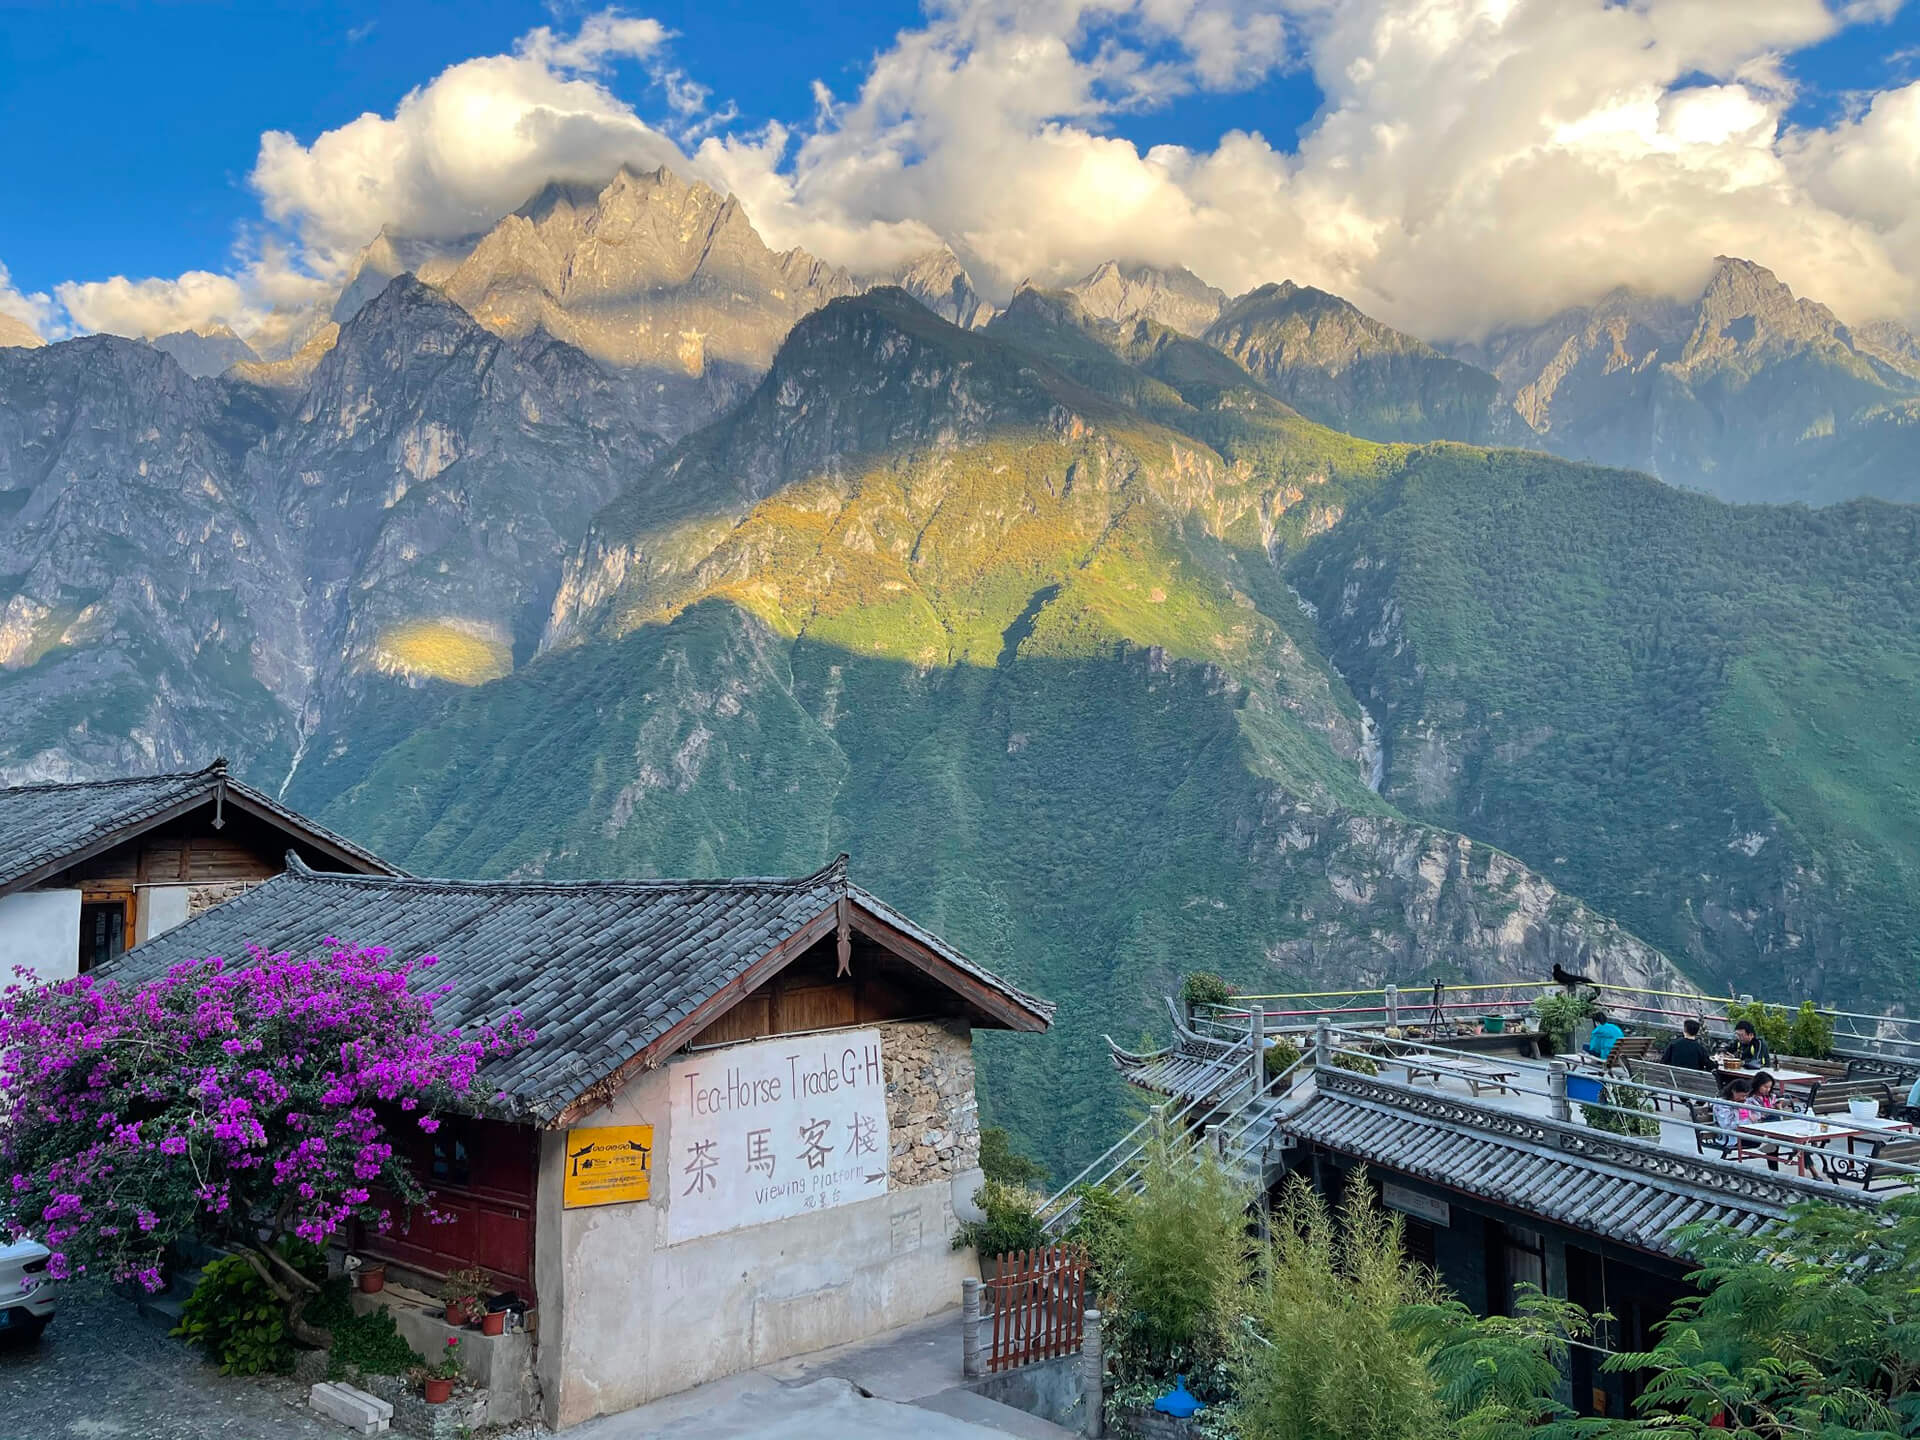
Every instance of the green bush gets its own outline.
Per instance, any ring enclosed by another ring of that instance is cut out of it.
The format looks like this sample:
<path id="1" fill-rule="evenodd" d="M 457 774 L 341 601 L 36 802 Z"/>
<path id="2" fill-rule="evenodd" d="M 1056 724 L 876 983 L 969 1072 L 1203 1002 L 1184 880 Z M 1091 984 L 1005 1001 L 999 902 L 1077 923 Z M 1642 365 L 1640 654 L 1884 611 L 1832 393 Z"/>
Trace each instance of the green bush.
<path id="1" fill-rule="evenodd" d="M 1804 1058 L 1825 1059 L 1832 1055 L 1834 1047 L 1834 1024 L 1831 1018 L 1818 1012 L 1811 1002 L 1802 1002 L 1790 1025 L 1786 1042 L 1785 1053 Z"/>
<path id="2" fill-rule="evenodd" d="M 973 1247 L 983 1257 L 997 1256 L 1045 1244 L 1045 1233 L 1036 1213 L 1040 1197 L 1026 1188 L 990 1180 L 974 1194 L 975 1203 L 984 1211 L 984 1219 L 961 1223 L 954 1236 L 952 1246 L 955 1250 Z"/>
<path id="3" fill-rule="evenodd" d="M 1119 1378 L 1188 1376 L 1190 1387 L 1205 1400 L 1217 1398 L 1227 1382 L 1248 1266 L 1247 1209 L 1251 1196 L 1210 1151 L 1156 1125 L 1143 1151 L 1141 1191 L 1128 1207 L 1116 1237 L 1103 1297 L 1103 1316 L 1111 1305 L 1114 1321 L 1106 1341 Z"/>
<path id="4" fill-rule="evenodd" d="M 1104 1299 L 1109 1278 L 1118 1273 L 1123 1238 L 1134 1202 L 1133 1195 L 1105 1186 L 1082 1186 L 1076 1192 L 1078 1206 L 1064 1238 L 1086 1250 L 1091 1273 L 1088 1285 L 1093 1294 Z"/>
<path id="5" fill-rule="evenodd" d="M 290 1370 L 293 1352 L 283 1301 L 262 1281 L 247 1260 L 231 1256 L 210 1263 L 183 1307 L 181 1321 L 170 1333 L 203 1347 L 224 1374 L 251 1375 Z"/>
<path id="6" fill-rule="evenodd" d="M 1298 1062 L 1303 1054 L 1298 1045 L 1284 1038 L 1271 1041 L 1265 1049 L 1264 1058 L 1265 1073 L 1268 1079 L 1272 1079 Z"/>
<path id="7" fill-rule="evenodd" d="M 325 1282 L 320 1293 L 304 1308 L 303 1319 L 330 1332 L 332 1339 L 328 1368 L 329 1379 L 348 1378 L 353 1372 L 400 1376 L 424 1361 L 399 1334 L 392 1312 L 382 1306 L 362 1315 L 354 1311 L 350 1298 L 350 1282 L 344 1275 Z"/>
<path id="8" fill-rule="evenodd" d="M 1541 1033 L 1551 1051 L 1561 1053 L 1571 1051 L 1576 1028 L 1581 1021 L 1590 1018 L 1596 1010 L 1592 995 L 1584 993 L 1562 993 L 1545 995 L 1536 1005 Z"/>
<path id="9" fill-rule="evenodd" d="M 1789 1048 L 1792 1024 L 1784 1009 L 1756 1001 L 1750 1004 L 1729 1003 L 1726 1007 L 1727 1020 L 1730 1026 L 1744 1019 L 1752 1024 L 1756 1032 L 1775 1053 L 1800 1053 Z"/>
<path id="10" fill-rule="evenodd" d="M 1332 1067 L 1375 1077 L 1380 1073 L 1378 1063 L 1368 1056 L 1340 1051 L 1336 1051 L 1331 1058 Z"/>
<path id="11" fill-rule="evenodd" d="M 1011 1186 L 1038 1189 L 1044 1185 L 1048 1173 L 1046 1167 L 1015 1148 L 1007 1131 L 998 1126 L 983 1128 L 980 1133 L 979 1164 L 985 1179 Z"/>
<path id="12" fill-rule="evenodd" d="M 1196 1007 L 1202 1005 L 1226 1005 L 1233 999 L 1236 993 L 1235 987 L 1219 975 L 1209 972 L 1199 971 L 1190 973 L 1184 977 L 1181 993 L 1182 998 L 1190 1013 Z"/>
<path id="13" fill-rule="evenodd" d="M 1599 1104 L 1582 1103 L 1581 1107 L 1586 1123 L 1591 1128 L 1629 1136 L 1653 1136 L 1659 1133 L 1659 1121 L 1653 1110 L 1652 1098 L 1639 1089 L 1609 1084 L 1603 1087 Z"/>

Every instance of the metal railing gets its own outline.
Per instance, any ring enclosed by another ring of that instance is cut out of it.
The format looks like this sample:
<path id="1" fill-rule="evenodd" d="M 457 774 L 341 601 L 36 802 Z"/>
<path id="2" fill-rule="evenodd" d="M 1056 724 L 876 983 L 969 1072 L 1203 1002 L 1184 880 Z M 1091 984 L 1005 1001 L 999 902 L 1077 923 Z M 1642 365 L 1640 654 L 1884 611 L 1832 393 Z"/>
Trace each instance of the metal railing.
<path id="1" fill-rule="evenodd" d="M 1901 1175 L 1920 1183 L 1920 1164 L 1829 1151 L 1824 1144 L 1771 1135 L 1741 1137 L 1736 1128 L 1732 1156 L 1719 1152 L 1728 1128 L 1719 1121 L 1701 1122 L 1691 1119 L 1691 1106 L 1715 1104 L 1714 1097 L 1653 1084 L 1608 1070 L 1595 1074 L 1559 1061 L 1544 1063 L 1503 1056 L 1496 1068 L 1516 1080 L 1506 1087 L 1517 1094 L 1530 1094 L 1548 1101 L 1544 1118 L 1572 1124 L 1572 1107 L 1625 1117 L 1657 1126 L 1652 1136 L 1608 1131 L 1614 1138 L 1670 1152 L 1674 1147 L 1663 1142 L 1668 1127 L 1693 1136 L 1710 1136 L 1705 1151 L 1695 1142 L 1698 1159 L 1721 1163 L 1739 1163 L 1740 1158 L 1792 1158 L 1796 1166 L 1811 1173 L 1831 1168 L 1826 1162 L 1845 1158 L 1853 1168 L 1870 1165 L 1875 1176 Z M 1454 1070 L 1465 1057 L 1446 1047 L 1405 1040 L 1386 1041 L 1376 1035 L 1327 1026 L 1329 1059 L 1340 1054 L 1387 1066 L 1401 1065 L 1412 1055 L 1435 1057 L 1442 1074 L 1461 1075 Z M 1837 1141 L 1850 1133 L 1844 1118 L 1750 1104 L 1743 1107 L 1758 1114 L 1762 1121 L 1803 1119 L 1830 1123 Z M 1566 1081 L 1578 1073 L 1601 1084 L 1598 1099 L 1574 1100 L 1568 1094 Z M 1608 1091 L 1649 1096 L 1655 1109 L 1619 1104 L 1607 1099 Z M 1889 1140 L 1920 1139 L 1920 1131 L 1885 1131 Z M 1661 1113 L 1659 1103 L 1673 1104 L 1676 1113 Z M 1505 1089 L 1490 1104 L 1501 1109 Z M 1410 1078 L 1404 1082 L 1384 1081 L 1417 1089 Z M 1494 1089 L 1495 1080 L 1481 1082 Z"/>

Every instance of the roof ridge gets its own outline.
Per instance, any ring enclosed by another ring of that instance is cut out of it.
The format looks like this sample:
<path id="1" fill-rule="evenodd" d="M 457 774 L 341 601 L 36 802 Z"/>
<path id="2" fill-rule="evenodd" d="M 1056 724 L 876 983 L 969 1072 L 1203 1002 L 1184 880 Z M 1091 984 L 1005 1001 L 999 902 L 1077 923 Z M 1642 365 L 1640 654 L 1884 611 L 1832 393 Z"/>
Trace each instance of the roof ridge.
<path id="1" fill-rule="evenodd" d="M 800 876 L 694 877 L 609 877 L 573 880 L 487 880 L 456 877 L 367 875 L 311 869 L 291 856 L 284 878 L 330 885 L 370 885 L 395 888 L 443 891 L 545 893 L 698 890 L 727 891 L 799 891 L 824 885 L 846 887 L 847 856 L 843 854 L 816 871 Z"/>
<path id="2" fill-rule="evenodd" d="M 224 762 L 215 762 L 218 767 L 212 766 L 192 771 L 169 771 L 150 775 L 118 776 L 86 780 L 33 782 L 28 784 L 0 787 L 0 793 L 17 793 L 31 791 L 64 790 L 84 788 L 101 788 L 147 784 L 169 781 L 206 780 L 209 784 L 219 775 L 224 773 Z"/>

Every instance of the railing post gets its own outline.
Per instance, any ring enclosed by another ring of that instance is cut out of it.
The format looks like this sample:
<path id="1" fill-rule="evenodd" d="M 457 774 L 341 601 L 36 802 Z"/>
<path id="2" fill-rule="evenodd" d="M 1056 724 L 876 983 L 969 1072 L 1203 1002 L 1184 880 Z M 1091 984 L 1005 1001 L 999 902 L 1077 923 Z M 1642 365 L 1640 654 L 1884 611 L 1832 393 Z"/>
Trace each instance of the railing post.
<path id="1" fill-rule="evenodd" d="M 970 1379 L 980 1378 L 985 1374 L 981 1350 L 981 1334 L 982 1317 L 980 1293 L 982 1281 L 976 1277 L 965 1277 L 962 1282 L 962 1345 L 963 1377 Z"/>
<path id="2" fill-rule="evenodd" d="M 1568 1067 L 1566 1062 L 1557 1059 L 1549 1063 L 1549 1094 L 1552 1119 L 1562 1122 L 1571 1122 L 1571 1111 L 1567 1093 Z"/>
<path id="3" fill-rule="evenodd" d="M 1096 1440 L 1104 1434 L 1104 1366 L 1101 1337 L 1101 1313 L 1097 1308 L 1085 1311 L 1081 1353 L 1082 1396 L 1086 1411 L 1083 1434 Z"/>
<path id="4" fill-rule="evenodd" d="M 1264 1012 L 1261 1002 L 1255 1002 L 1250 1007 L 1249 1015 L 1250 1075 L 1254 1095 L 1258 1095 L 1265 1081 L 1265 1045 Z"/>
<path id="5" fill-rule="evenodd" d="M 1314 1064 L 1316 1069 L 1328 1068 L 1332 1065 L 1330 1030 L 1329 1022 L 1322 1016 L 1315 1021 Z"/>
<path id="6" fill-rule="evenodd" d="M 1395 984 L 1387 984 L 1384 988 L 1384 1002 L 1386 1010 L 1386 1025 L 1390 1028 L 1399 1028 L 1401 1024 L 1399 1002 L 1399 987 Z"/>

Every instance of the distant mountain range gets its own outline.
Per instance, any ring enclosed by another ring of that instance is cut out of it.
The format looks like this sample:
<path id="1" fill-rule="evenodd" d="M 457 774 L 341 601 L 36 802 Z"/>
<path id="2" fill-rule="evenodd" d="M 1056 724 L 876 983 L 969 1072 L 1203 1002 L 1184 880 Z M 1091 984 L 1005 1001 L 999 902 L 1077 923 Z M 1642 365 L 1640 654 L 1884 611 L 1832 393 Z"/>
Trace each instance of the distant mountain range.
<path id="1" fill-rule="evenodd" d="M 1914 342 L 1895 326 L 1851 332 L 1744 261 L 1725 261 L 1694 305 L 1626 295 L 1451 353 L 1383 326 L 1332 294 L 1280 283 L 1230 298 L 1183 271 L 1110 263 L 1063 289 L 1023 286 L 996 310 L 943 251 L 876 278 L 765 247 L 736 203 L 664 172 L 545 192 L 484 236 L 451 248 L 378 238 L 341 292 L 263 356 L 220 334 L 0 349 L 0 779 L 106 774 L 233 759 L 243 774 L 417 871 L 501 876 L 763 873 L 806 869 L 844 848 L 871 885 L 1064 1008 L 1047 1047 L 987 1047 L 989 1105 L 1062 1164 L 1099 1148 L 1116 1096 L 1097 1038 L 1153 1024 L 1152 997 L 1198 966 L 1270 989 L 1541 975 L 1554 963 L 1615 978 L 1884 1004 L 1920 976 L 1920 740 L 1920 508 L 1872 499 L 1808 508 L 1736 505 L 1547 451 L 1695 468 L 1703 485 L 1829 497 L 1912 484 Z"/>

